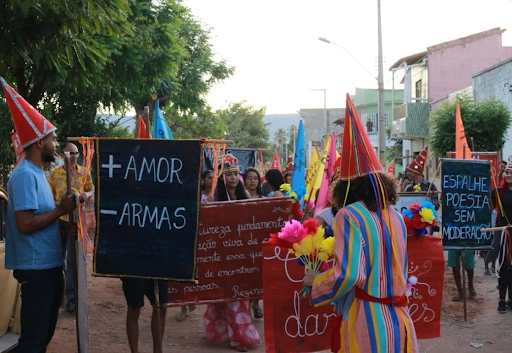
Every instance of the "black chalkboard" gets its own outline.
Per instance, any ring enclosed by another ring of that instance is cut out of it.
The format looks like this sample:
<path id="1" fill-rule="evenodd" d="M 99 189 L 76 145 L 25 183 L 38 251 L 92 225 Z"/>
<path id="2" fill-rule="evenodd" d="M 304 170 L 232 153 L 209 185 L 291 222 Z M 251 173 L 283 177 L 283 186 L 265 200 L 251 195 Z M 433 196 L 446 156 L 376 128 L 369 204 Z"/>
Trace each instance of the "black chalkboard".
<path id="1" fill-rule="evenodd" d="M 97 215 L 98 219 L 95 244 L 94 275 L 113 277 L 135 277 L 187 281 L 193 281 L 195 277 L 195 260 L 198 228 L 199 183 L 201 163 L 201 142 L 194 140 L 159 140 L 117 139 L 98 139 L 96 147 L 97 159 Z"/>
<path id="2" fill-rule="evenodd" d="M 480 229 L 491 227 L 491 215 L 490 192 L 491 186 L 490 161 L 483 160 L 442 159 L 442 177 L 441 181 L 442 193 L 442 243 L 445 250 L 480 249 L 489 249 L 492 241 L 492 232 L 480 232 Z"/>

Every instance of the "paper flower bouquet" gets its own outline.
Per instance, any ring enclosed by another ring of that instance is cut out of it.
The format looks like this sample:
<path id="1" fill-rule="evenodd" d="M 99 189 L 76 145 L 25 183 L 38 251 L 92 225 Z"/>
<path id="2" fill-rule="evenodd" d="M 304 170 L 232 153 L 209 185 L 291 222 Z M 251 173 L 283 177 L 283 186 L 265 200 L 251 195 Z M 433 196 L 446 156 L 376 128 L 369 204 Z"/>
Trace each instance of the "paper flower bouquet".
<path id="1" fill-rule="evenodd" d="M 427 234 L 427 227 L 431 227 L 436 225 L 437 212 L 434 205 L 429 201 L 425 201 L 420 204 L 419 203 L 411 204 L 408 209 L 404 210 L 402 215 L 406 226 L 408 235 L 413 235 L 422 236 Z"/>
<path id="2" fill-rule="evenodd" d="M 332 255 L 334 251 L 334 237 L 324 238 L 325 231 L 322 226 L 319 226 L 316 219 L 312 218 L 301 223 L 295 220 L 286 223 L 279 233 L 270 234 L 269 242 L 273 245 L 288 249 L 288 251 L 296 256 L 299 261 L 299 264 L 303 265 L 310 270 L 322 272 L 330 268 L 327 261 Z M 309 287 L 303 288 L 303 298 L 309 291 Z"/>

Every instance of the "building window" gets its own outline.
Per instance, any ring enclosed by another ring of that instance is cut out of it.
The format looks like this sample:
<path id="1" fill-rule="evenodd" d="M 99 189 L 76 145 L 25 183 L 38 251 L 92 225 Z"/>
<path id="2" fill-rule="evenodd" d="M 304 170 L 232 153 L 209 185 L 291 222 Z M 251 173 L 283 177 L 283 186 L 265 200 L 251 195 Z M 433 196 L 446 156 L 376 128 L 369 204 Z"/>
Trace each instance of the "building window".
<path id="1" fill-rule="evenodd" d="M 367 131 L 370 132 L 376 132 L 377 130 L 377 113 L 372 113 L 370 116 L 370 118 L 367 123 Z"/>
<path id="2" fill-rule="evenodd" d="M 422 81 L 421 79 L 417 81 L 416 80 L 415 89 L 415 97 L 418 98 L 422 98 Z"/>

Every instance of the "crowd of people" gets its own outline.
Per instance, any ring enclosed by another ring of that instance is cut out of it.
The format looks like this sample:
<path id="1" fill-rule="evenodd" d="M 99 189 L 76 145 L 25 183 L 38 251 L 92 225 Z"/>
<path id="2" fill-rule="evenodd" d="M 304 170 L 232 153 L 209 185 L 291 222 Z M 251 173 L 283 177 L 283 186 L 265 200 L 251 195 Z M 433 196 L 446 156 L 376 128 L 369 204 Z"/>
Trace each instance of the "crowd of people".
<path id="1" fill-rule="evenodd" d="M 437 210 L 440 206 L 437 187 L 424 178 L 423 170 L 428 151 L 428 146 L 406 167 L 405 174 L 396 178 L 383 170 L 371 144 L 356 114 L 347 114 L 341 160 L 344 166 L 336 170 L 331 184 L 329 206 L 314 215 L 319 224 L 330 229 L 335 240 L 333 267 L 324 272 L 306 270 L 303 284 L 311 289 L 312 303 L 316 306 L 333 305 L 339 317 L 333 331 L 332 351 L 418 352 L 418 345 L 414 325 L 409 313 L 406 292 L 407 258 L 407 237 L 404 219 L 392 206 L 397 202 L 400 192 L 422 191 L 427 193 Z M 11 110 L 25 155 L 10 177 L 8 187 L 6 266 L 21 284 L 21 334 L 18 344 L 17 352 L 44 352 L 54 333 L 62 297 L 63 270 L 67 272 L 66 296 L 68 313 L 75 310 L 72 271 L 73 263 L 67 260 L 66 250 L 77 235 L 77 227 L 71 218 L 77 203 L 91 200 L 95 192 L 90 176 L 77 162 L 80 151 L 73 143 L 62 144 L 61 153 L 69 155 L 69 164 L 58 166 L 47 176 L 45 166 L 56 159 L 58 144 L 54 126 L 34 109 L 28 110 L 28 103 L 2 82 L 8 98 L 18 102 L 17 111 Z M 217 176 L 211 169 L 201 174 L 201 204 L 285 196 L 280 186 L 291 182 L 291 174 L 270 168 L 263 176 L 259 168 L 249 167 L 242 171 L 235 156 L 225 155 Z M 249 347 L 262 342 L 252 320 L 264 318 L 259 300 L 241 300 L 230 302 L 208 304 L 204 316 L 206 339 L 212 343 L 228 341 L 235 351 L 246 352 Z M 131 353 L 138 353 L 139 317 L 146 296 L 153 308 L 151 327 L 154 352 L 161 352 L 168 299 L 166 282 L 135 278 L 121 278 L 121 284 L 127 305 L 126 328 Z M 485 264 L 492 263 L 498 277 L 499 299 L 498 313 L 512 309 L 511 231 L 505 228 L 494 235 L 493 250 L 485 254 Z M 492 193 L 497 226 L 507 226 L 512 218 L 512 163 L 504 163 L 499 185 Z M 458 291 L 453 300 L 462 300 L 459 252 L 448 252 L 448 259 Z M 476 296 L 473 280 L 474 257 L 472 251 L 467 251 L 462 267 L 467 271 L 470 299 Z M 184 306 L 176 320 L 182 321 L 196 306 Z M 19 122 L 27 116 L 33 121 L 28 127 Z M 349 98 L 346 109 L 356 112 Z M 68 193 L 67 182 L 74 192 Z"/>

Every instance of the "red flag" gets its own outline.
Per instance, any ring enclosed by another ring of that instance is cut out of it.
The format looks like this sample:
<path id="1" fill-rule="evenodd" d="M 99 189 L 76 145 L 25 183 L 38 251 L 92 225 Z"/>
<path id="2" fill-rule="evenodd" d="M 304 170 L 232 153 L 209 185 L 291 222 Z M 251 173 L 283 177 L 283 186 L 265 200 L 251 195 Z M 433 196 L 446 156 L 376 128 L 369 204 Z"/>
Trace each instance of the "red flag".
<path id="1" fill-rule="evenodd" d="M 278 154 L 277 151 L 275 151 L 271 165 L 271 168 L 269 169 L 276 169 L 281 170 L 281 166 L 279 160 Z"/>
<path id="2" fill-rule="evenodd" d="M 461 116 L 460 110 L 460 106 L 457 102 L 456 107 L 456 114 L 455 131 L 456 135 L 455 142 L 455 147 L 456 159 L 472 159 L 471 151 L 468 145 Z"/>
<path id="3" fill-rule="evenodd" d="M 144 121 L 140 115 L 139 116 L 139 121 L 138 138 L 147 138 L 152 138 L 151 134 L 149 134 L 149 137 L 147 135 L 147 130 L 146 125 Z"/>

